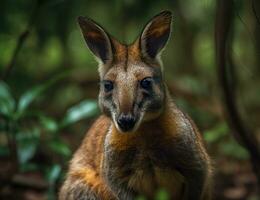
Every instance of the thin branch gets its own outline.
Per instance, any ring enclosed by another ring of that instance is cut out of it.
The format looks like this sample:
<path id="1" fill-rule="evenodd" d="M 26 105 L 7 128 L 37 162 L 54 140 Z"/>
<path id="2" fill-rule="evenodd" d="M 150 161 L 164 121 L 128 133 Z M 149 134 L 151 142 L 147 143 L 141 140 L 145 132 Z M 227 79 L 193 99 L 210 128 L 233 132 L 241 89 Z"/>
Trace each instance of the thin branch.
<path id="1" fill-rule="evenodd" d="M 238 10 L 235 10 L 235 12 L 240 22 L 241 22 L 245 29 L 248 34 L 249 37 L 252 42 L 253 46 L 254 44 L 255 46 L 256 40 L 253 35 L 253 34 L 250 30 L 250 29 L 241 16 Z"/>
<path id="2" fill-rule="evenodd" d="M 6 80 L 9 75 L 13 69 L 14 66 L 17 58 L 17 56 L 21 49 L 23 45 L 29 34 L 29 30 L 26 30 L 18 37 L 16 46 L 10 61 L 6 68 L 5 72 L 3 73 L 2 80 Z"/>
<path id="3" fill-rule="evenodd" d="M 256 12 L 254 0 L 252 0 L 252 9 L 258 23 L 260 26 L 260 19 L 258 15 L 257 14 L 257 10 Z"/>
<path id="4" fill-rule="evenodd" d="M 243 121 L 238 110 L 237 102 L 236 100 L 235 89 L 232 88 L 233 83 L 230 81 L 234 80 L 234 74 L 231 69 L 235 70 L 231 57 L 231 49 L 230 33 L 233 26 L 234 9 L 233 0 L 218 0 L 217 2 L 216 25 L 215 29 L 216 49 L 216 58 L 218 70 L 218 76 L 221 87 L 223 94 L 224 105 L 225 107 L 228 121 L 231 127 L 234 131 L 234 136 L 240 144 L 244 146 L 248 151 L 250 155 L 253 168 L 256 175 L 258 179 L 258 188 L 260 185 L 260 156 L 259 145 L 257 144 L 257 140 L 252 132 L 246 125 Z"/>
<path id="5" fill-rule="evenodd" d="M 1 79 L 5 81 L 7 79 L 14 67 L 19 53 L 21 50 L 25 42 L 28 37 L 31 30 L 35 21 L 36 17 L 38 14 L 39 5 L 40 5 L 38 0 L 36 2 L 36 3 L 35 7 L 33 11 L 25 29 L 19 36 L 13 53 L 9 63 L 6 68 Z M 12 165 L 12 166 L 9 172 L 11 178 L 18 170 L 18 162 L 17 147 L 15 135 L 16 133 L 15 127 L 8 122 L 8 120 L 6 120 L 6 133 L 9 151 L 10 151 L 10 158 Z"/>
<path id="6" fill-rule="evenodd" d="M 3 76 L 0 78 L 5 81 L 8 77 L 13 69 L 15 65 L 18 55 L 22 48 L 25 42 L 29 35 L 34 24 L 36 18 L 38 14 L 38 9 L 39 11 L 40 4 L 38 0 L 36 0 L 36 4 L 34 9 L 29 20 L 25 29 L 18 37 L 17 40 L 16 45 L 10 60 L 4 72 L 3 71 Z"/>

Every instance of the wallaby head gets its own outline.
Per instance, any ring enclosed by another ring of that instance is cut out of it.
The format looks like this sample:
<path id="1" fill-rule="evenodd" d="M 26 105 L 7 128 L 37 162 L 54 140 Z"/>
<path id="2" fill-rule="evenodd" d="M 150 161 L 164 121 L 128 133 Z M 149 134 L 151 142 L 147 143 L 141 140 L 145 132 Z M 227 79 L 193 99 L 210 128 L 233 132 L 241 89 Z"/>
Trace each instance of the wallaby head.
<path id="1" fill-rule="evenodd" d="M 126 45 L 121 43 L 112 37 L 99 25 L 90 19 L 82 17 L 77 18 L 86 42 L 89 48 L 99 62 L 100 86 L 99 103 L 102 110 L 105 114 L 111 117 L 115 125 L 120 132 L 133 132 L 139 127 L 142 122 L 151 120 L 159 116 L 164 107 L 165 95 L 165 85 L 163 81 L 162 68 L 162 64 L 160 60 L 160 54 L 167 42 L 170 35 L 172 15 L 170 11 L 164 11 L 151 19 L 135 42 L 130 45 Z"/>

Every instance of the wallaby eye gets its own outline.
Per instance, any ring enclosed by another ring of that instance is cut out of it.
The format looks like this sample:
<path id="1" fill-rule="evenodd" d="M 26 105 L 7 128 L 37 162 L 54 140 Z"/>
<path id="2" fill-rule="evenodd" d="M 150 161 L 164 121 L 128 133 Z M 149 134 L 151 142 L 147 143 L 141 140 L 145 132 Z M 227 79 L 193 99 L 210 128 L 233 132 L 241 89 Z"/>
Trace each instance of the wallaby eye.
<path id="1" fill-rule="evenodd" d="M 140 84 L 142 88 L 147 90 L 151 88 L 152 86 L 152 78 L 150 77 L 146 78 L 143 78 L 145 79 L 141 80 Z"/>
<path id="2" fill-rule="evenodd" d="M 113 82 L 111 81 L 106 80 L 105 82 L 104 80 L 104 86 L 105 92 L 109 92 L 113 90 L 114 86 L 113 87 Z"/>

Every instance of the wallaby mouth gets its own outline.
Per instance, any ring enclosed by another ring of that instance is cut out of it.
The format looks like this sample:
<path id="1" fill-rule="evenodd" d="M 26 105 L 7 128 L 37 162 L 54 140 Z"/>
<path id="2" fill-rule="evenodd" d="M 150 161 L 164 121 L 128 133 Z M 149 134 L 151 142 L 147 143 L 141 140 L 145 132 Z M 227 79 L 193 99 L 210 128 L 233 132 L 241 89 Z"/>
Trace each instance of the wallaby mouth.
<path id="1" fill-rule="evenodd" d="M 120 130 L 120 131 L 125 132 L 129 132 L 133 130 L 135 126 L 137 121 L 135 117 L 133 115 L 129 114 L 120 114 L 116 122 Z"/>

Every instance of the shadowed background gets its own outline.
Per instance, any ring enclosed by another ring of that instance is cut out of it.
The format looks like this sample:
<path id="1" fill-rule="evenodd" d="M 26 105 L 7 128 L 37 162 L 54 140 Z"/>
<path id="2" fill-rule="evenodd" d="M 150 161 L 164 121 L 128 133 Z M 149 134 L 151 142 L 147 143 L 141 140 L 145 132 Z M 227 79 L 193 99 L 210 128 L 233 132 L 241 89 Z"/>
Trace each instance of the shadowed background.
<path id="1" fill-rule="evenodd" d="M 28 0 L 22 1 L 2 0 L 0 4 L 0 74 L 2 78 L 0 88 L 0 199 L 55 199 L 59 186 L 62 181 L 72 154 L 79 145 L 87 129 L 99 113 L 96 102 L 99 87 L 98 82 L 97 64 L 87 47 L 76 22 L 77 16 L 88 16 L 96 21 L 115 37 L 125 43 L 132 43 L 140 33 L 143 27 L 152 16 L 165 9 L 173 11 L 172 35 L 162 56 L 166 80 L 178 106 L 192 117 L 202 132 L 215 167 L 215 179 L 214 196 L 218 199 L 257 199 L 256 191 L 257 185 L 257 169 L 253 170 L 252 166 L 259 166 L 259 150 L 253 149 L 259 141 L 260 95 L 260 3 L 256 1 L 230 0 L 226 1 L 202 0 L 198 1 L 186 0 L 163 0 L 157 1 L 119 0 L 79 1 L 67 0 Z M 223 42 L 224 47 L 228 46 L 227 67 L 221 71 L 221 58 L 216 55 L 215 34 L 221 43 L 221 37 L 228 39 Z M 247 137 L 253 138 L 248 145 L 240 135 L 242 129 L 231 119 L 237 114 L 250 132 L 245 130 Z M 231 113 L 226 99 L 232 99 L 238 113 Z M 167 195 L 162 189 L 154 199 L 167 200 Z M 231 92 L 223 96 L 226 85 Z M 222 84 L 226 77 L 228 85 Z M 255 151 L 256 159 L 252 158 Z"/>

